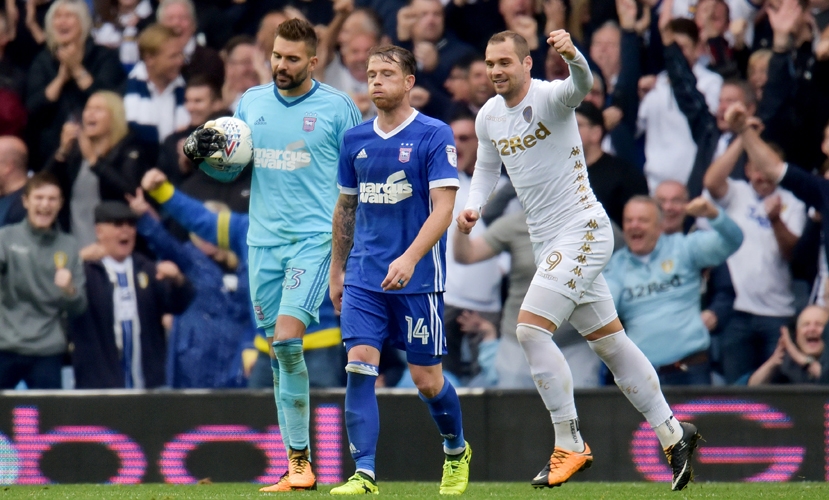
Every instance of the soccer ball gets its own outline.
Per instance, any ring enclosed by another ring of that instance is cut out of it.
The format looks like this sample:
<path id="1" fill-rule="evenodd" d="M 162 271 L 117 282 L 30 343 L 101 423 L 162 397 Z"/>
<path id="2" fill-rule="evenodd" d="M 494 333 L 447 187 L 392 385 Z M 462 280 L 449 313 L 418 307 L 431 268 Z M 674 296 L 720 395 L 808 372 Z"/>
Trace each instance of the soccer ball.
<path id="1" fill-rule="evenodd" d="M 204 128 L 212 128 L 224 134 L 226 138 L 226 146 L 205 159 L 205 163 L 211 168 L 204 171 L 220 181 L 229 181 L 234 179 L 250 162 L 253 157 L 253 147 L 251 129 L 244 121 L 231 117 L 221 117 L 216 120 L 212 120 L 205 123 Z"/>

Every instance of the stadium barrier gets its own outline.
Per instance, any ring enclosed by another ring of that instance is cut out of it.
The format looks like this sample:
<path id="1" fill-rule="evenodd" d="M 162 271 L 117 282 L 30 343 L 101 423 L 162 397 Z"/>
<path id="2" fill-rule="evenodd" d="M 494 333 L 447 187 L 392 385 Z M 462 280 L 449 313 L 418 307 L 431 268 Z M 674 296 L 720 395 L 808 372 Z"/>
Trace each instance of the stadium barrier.
<path id="1" fill-rule="evenodd" d="M 287 460 L 276 422 L 273 397 L 269 391 L 69 391 L 0 391 L 0 484 L 95 483 L 135 484 L 143 482 L 194 483 L 200 480 L 272 483 L 286 470 Z M 775 387 L 762 389 L 730 388 L 667 390 L 666 394 L 678 418 L 696 422 L 704 439 L 696 457 L 696 476 L 700 481 L 829 481 L 829 387 Z M 460 390 L 466 435 L 474 450 L 471 473 L 474 481 L 529 481 L 543 465 L 553 447 L 553 432 L 549 417 L 535 391 Z M 616 388 L 607 388 L 576 392 L 582 432 L 595 454 L 594 466 L 574 480 L 591 481 L 667 481 L 671 474 L 654 433 Z M 442 461 L 441 440 L 425 406 L 411 390 L 380 390 L 381 433 L 377 459 L 379 481 L 439 481 Z M 353 472 L 343 418 L 344 390 L 313 392 L 311 404 L 311 432 L 317 476 L 321 483 L 338 483 Z"/>

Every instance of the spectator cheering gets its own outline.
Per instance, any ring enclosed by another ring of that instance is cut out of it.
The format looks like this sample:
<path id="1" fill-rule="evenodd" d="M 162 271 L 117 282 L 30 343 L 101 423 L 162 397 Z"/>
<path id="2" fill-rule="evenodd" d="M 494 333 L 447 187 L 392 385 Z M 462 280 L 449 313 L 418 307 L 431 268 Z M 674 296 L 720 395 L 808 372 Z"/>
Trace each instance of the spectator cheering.
<path id="1" fill-rule="evenodd" d="M 701 197 L 688 203 L 686 210 L 693 217 L 705 217 L 710 220 L 713 231 L 698 231 L 686 236 L 680 232 L 668 235 L 662 233 L 662 216 L 658 203 L 651 198 L 638 196 L 631 199 L 625 206 L 623 228 L 627 247 L 615 253 L 608 266 L 606 276 L 621 320 L 630 336 L 656 368 L 661 385 L 707 385 L 711 383 L 708 351 L 710 336 L 700 314 L 701 270 L 721 264 L 741 246 L 742 231 L 723 211 L 718 209 L 708 200 Z"/>
<path id="2" fill-rule="evenodd" d="M 61 374 L 62 360 L 67 347 L 65 334 L 62 327 L 62 314 L 76 315 L 82 313 L 87 307 L 84 272 L 75 238 L 59 231 L 55 224 L 63 199 L 57 179 L 47 173 L 40 173 L 32 177 L 26 184 L 23 201 L 27 211 L 27 219 L 17 224 L 0 228 L 0 389 L 14 389 L 22 379 L 30 389 L 57 389 L 61 387 Z"/>
<path id="3" fill-rule="evenodd" d="M 125 116 L 124 105 L 120 96 L 110 91 L 100 91 L 91 96 L 83 110 L 80 125 L 71 121 L 64 124 L 59 148 L 45 168 L 58 178 L 62 190 L 67 196 L 67 202 L 60 215 L 60 221 L 64 228 L 70 229 L 82 248 L 97 241 L 94 225 L 94 209 L 101 200 L 123 200 L 126 193 L 132 193 L 139 184 L 143 171 L 147 169 L 147 157 L 129 132 Z"/>
<path id="4" fill-rule="evenodd" d="M 768 384 L 778 384 L 829 383 L 829 359 L 823 354 L 826 352 L 823 334 L 829 315 L 824 308 L 812 305 L 804 309 L 797 318 L 795 340 L 791 339 L 788 328 L 781 326 L 780 337 L 777 346 L 771 357 L 752 374 L 748 381 L 748 385 L 753 386 Z"/>
<path id="5" fill-rule="evenodd" d="M 150 205 L 145 199 L 142 189 L 129 198 L 131 209 L 140 216 L 137 225 L 137 232 L 147 240 L 150 248 L 158 258 L 173 261 L 194 286 L 196 293 L 190 306 L 181 314 L 175 317 L 169 336 L 167 385 L 173 388 L 213 388 L 242 387 L 246 383 L 242 368 L 242 349 L 244 343 L 252 343 L 256 331 L 251 309 L 247 270 L 233 251 L 204 240 L 190 232 L 190 242 L 181 243 L 155 218 Z M 188 218 L 203 222 L 232 217 L 227 207 L 215 202 L 207 202 L 203 205 L 193 202 L 194 207 L 186 213 Z M 222 241 L 227 241 L 229 234 L 218 237 Z"/>
<path id="6" fill-rule="evenodd" d="M 806 222 L 806 208 L 790 191 L 776 187 L 775 178 L 764 166 L 769 163 L 780 165 L 779 156 L 766 146 L 759 154 L 750 153 L 744 169 L 749 181 L 731 179 L 729 176 L 747 141 L 755 139 L 746 133 L 732 143 L 727 152 L 710 166 L 704 177 L 704 185 L 714 199 L 742 229 L 746 243 L 727 260 L 736 295 L 734 306 L 734 315 L 723 336 L 723 349 L 729 353 L 723 360 L 724 374 L 728 382 L 732 383 L 752 372 L 771 356 L 777 345 L 780 327 L 786 325 L 795 314 L 789 259 Z M 747 110 L 741 102 L 734 105 L 742 110 L 742 123 L 746 121 Z M 729 126 L 735 130 L 741 130 L 745 127 L 734 122 Z"/>
<path id="7" fill-rule="evenodd" d="M 99 243 L 83 249 L 84 267 L 87 277 L 86 292 L 90 299 L 90 308 L 70 323 L 70 338 L 74 347 L 72 354 L 77 388 L 91 389 L 112 388 L 156 388 L 165 384 L 166 335 L 162 320 L 163 314 L 180 314 L 187 308 L 195 294 L 194 288 L 174 263 L 167 261 L 156 263 L 138 253 L 134 253 L 137 215 L 123 202 L 105 201 L 95 208 L 95 228 Z"/>
<path id="8" fill-rule="evenodd" d="M 30 148 L 34 170 L 40 170 L 48 157 L 58 148 L 62 125 L 69 119 L 77 121 L 81 110 L 89 96 L 100 90 L 118 90 L 124 82 L 125 77 L 117 53 L 111 49 L 95 45 L 90 37 L 91 20 L 87 4 L 82 0 L 56 0 L 51 6 L 46 16 L 46 48 L 36 57 L 29 72 L 26 105 L 29 112 Z"/>

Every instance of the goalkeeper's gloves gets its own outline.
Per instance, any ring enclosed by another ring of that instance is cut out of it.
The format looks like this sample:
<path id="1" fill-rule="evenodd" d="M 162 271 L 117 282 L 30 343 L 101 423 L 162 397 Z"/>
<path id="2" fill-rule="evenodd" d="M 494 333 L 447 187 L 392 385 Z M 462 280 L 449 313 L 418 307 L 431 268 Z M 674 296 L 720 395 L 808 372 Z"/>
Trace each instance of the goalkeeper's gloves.
<path id="1" fill-rule="evenodd" d="M 226 138 L 223 133 L 213 128 L 206 128 L 202 125 L 189 135 L 184 144 L 183 149 L 184 154 L 192 161 L 197 162 L 212 155 L 217 151 L 226 147 Z"/>

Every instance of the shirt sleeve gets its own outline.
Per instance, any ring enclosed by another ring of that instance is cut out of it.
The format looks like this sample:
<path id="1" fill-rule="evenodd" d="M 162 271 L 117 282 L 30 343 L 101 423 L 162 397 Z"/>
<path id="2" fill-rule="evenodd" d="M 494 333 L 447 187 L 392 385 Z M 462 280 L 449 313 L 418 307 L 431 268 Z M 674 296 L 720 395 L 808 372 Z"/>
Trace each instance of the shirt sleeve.
<path id="1" fill-rule="evenodd" d="M 477 158 L 467 201 L 465 205 L 465 209 L 472 209 L 480 212 L 495 188 L 500 178 L 501 159 L 495 146 L 490 140 L 486 130 L 485 121 L 485 113 L 481 109 L 476 118 L 476 134 L 478 139 Z"/>
<path id="2" fill-rule="evenodd" d="M 340 148 L 340 152 L 338 164 L 338 187 L 341 193 L 347 195 L 358 195 L 358 185 L 356 173 L 353 163 L 353 158 L 347 145 L 347 137 L 344 136 Z"/>
<path id="3" fill-rule="evenodd" d="M 685 237 L 685 246 L 696 268 L 701 269 L 717 266 L 725 262 L 728 257 L 738 250 L 743 241 L 743 233 L 736 223 L 726 215 L 725 211 L 721 209 L 717 217 L 710 221 L 712 230 L 697 231 Z"/>
<path id="4" fill-rule="evenodd" d="M 571 61 L 566 61 L 569 68 L 570 76 L 553 87 L 553 98 L 552 102 L 559 111 L 569 111 L 578 106 L 591 90 L 593 83 L 593 76 L 585 57 L 577 50 L 575 58 Z"/>
<path id="5" fill-rule="evenodd" d="M 795 236 L 800 237 L 806 224 L 807 214 L 805 204 L 790 193 L 786 193 L 790 196 L 783 196 L 784 210 L 781 216 L 786 226 Z"/>
<path id="6" fill-rule="evenodd" d="M 341 145 L 346 132 L 346 131 L 358 125 L 362 119 L 362 115 L 359 110 L 351 99 L 345 96 L 345 103 L 342 110 L 340 112 L 342 117 L 339 121 L 339 127 L 337 139 Z"/>
<path id="7" fill-rule="evenodd" d="M 443 124 L 437 127 L 429 143 L 429 149 L 427 159 L 427 172 L 430 190 L 442 187 L 458 187 L 459 183 L 457 169 L 457 154 L 455 146 L 454 139 L 451 129 L 448 125 Z"/>
<path id="8" fill-rule="evenodd" d="M 482 236 L 487 245 L 493 249 L 496 254 L 510 250 L 510 239 L 511 228 L 507 221 L 510 217 L 499 217 L 490 225 Z"/>

